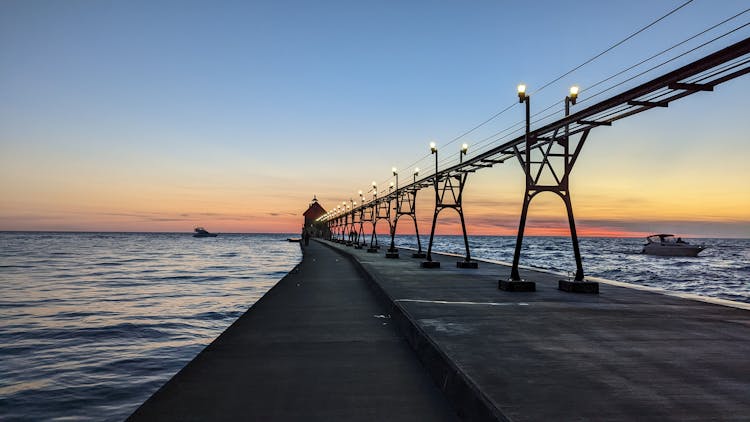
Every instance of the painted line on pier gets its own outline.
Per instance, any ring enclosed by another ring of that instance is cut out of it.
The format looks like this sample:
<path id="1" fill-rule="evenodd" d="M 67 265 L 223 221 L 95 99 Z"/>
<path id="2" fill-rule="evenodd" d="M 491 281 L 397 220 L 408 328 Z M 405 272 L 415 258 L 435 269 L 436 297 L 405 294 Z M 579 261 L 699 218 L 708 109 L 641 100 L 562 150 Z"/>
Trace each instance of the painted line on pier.
<path id="1" fill-rule="evenodd" d="M 421 299 L 397 299 L 393 302 L 404 302 L 423 303 L 438 304 L 461 305 L 472 305 L 495 306 L 527 306 L 530 304 L 523 302 L 516 303 L 506 302 L 482 302 L 460 301 L 427 300 Z"/>

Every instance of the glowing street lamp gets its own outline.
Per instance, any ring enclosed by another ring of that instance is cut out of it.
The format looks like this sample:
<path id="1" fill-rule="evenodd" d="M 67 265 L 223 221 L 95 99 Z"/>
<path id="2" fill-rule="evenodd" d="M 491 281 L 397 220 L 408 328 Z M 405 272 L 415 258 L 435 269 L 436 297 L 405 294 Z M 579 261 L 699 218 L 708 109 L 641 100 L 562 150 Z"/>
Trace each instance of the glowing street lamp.
<path id="1" fill-rule="evenodd" d="M 575 85 L 570 87 L 568 98 L 570 103 L 574 105 L 576 104 L 577 97 L 579 92 L 579 87 Z"/>
<path id="2" fill-rule="evenodd" d="M 526 88 L 527 88 L 525 84 L 522 83 L 517 86 L 517 90 L 519 99 L 519 103 L 522 103 L 527 100 L 528 96 L 526 94 Z"/>
<path id="3" fill-rule="evenodd" d="M 461 147 L 460 154 L 460 163 L 462 163 L 463 157 L 463 156 L 467 154 L 468 149 L 468 145 L 467 143 L 463 143 Z"/>

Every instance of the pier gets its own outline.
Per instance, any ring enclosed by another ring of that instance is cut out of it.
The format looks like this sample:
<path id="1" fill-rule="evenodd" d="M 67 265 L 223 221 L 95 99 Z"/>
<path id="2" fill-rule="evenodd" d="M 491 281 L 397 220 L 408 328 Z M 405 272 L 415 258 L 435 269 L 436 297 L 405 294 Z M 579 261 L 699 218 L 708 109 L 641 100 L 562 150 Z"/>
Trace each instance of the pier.
<path id="1" fill-rule="evenodd" d="M 445 265 L 438 269 L 421 268 L 421 258 L 412 258 L 386 259 L 383 252 L 374 253 L 330 241 L 310 241 L 302 263 L 135 412 L 130 420 L 453 420 L 661 420 L 745 420 L 750 411 L 750 308 L 746 305 L 725 301 L 720 305 L 601 281 L 599 295 L 567 292 L 559 289 L 560 275 L 520 268 L 521 276 L 536 279 L 536 292 L 499 291 L 496 274 L 509 271 L 507 266 L 483 261 L 477 270 Z M 435 254 L 432 259 L 451 265 L 457 257 Z"/>
<path id="2" fill-rule="evenodd" d="M 470 156 L 466 143 L 461 147 L 457 163 L 439 162 L 437 144 L 429 145 L 435 160 L 434 170 L 422 175 L 417 167 L 400 186 L 398 169 L 392 168 L 393 181 L 385 190 L 374 181 L 371 188 L 325 212 L 315 197 L 304 215 L 304 244 L 312 233 L 320 238 L 304 246 L 303 262 L 131 415 L 131 420 L 341 420 L 365 421 L 400 420 L 540 421 L 553 420 L 661 421 L 746 420 L 750 414 L 750 306 L 733 302 L 684 297 L 617 282 L 584 277 L 570 192 L 570 174 L 591 131 L 692 95 L 711 91 L 726 82 L 750 73 L 750 37 L 571 114 L 578 99 L 578 86 L 564 99 L 564 118 L 532 129 L 530 95 L 523 84 L 518 86 L 518 99 L 525 107 L 525 134 Z M 472 173 L 507 162 L 518 161 L 525 174 L 525 188 L 512 264 L 483 262 L 471 257 L 463 208 L 464 190 Z M 572 277 L 522 267 L 519 259 L 531 200 L 545 191 L 560 196 L 565 206 L 577 270 Z M 457 257 L 436 253 L 432 248 L 439 214 L 446 209 L 459 213 L 466 254 Z M 435 191 L 430 238 L 425 251 L 418 238 L 417 193 L 424 188 Z M 400 250 L 395 242 L 399 218 L 407 216 L 417 234 L 417 250 Z M 381 250 L 376 226 L 382 219 L 388 223 L 390 246 Z"/>

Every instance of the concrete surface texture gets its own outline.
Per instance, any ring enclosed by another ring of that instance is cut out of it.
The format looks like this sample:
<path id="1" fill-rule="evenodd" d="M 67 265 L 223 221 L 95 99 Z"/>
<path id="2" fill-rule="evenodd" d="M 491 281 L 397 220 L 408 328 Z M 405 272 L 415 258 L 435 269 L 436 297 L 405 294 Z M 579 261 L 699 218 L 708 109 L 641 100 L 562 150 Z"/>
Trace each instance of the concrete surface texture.
<path id="1" fill-rule="evenodd" d="M 511 274 L 508 267 L 482 262 L 479 269 L 457 269 L 454 257 L 434 256 L 443 262 L 440 269 L 420 269 L 421 259 L 410 259 L 405 252 L 400 259 L 385 259 L 383 254 L 369 254 L 341 245 L 325 242 L 329 246 L 351 255 L 393 303 L 392 313 L 405 316 L 404 330 L 417 334 L 409 336 L 419 355 L 426 340 L 456 366 L 462 377 L 484 396 L 503 418 L 515 421 L 617 421 L 648 420 L 661 421 L 750 420 L 750 311 L 634 289 L 602 284 L 598 295 L 563 292 L 557 289 L 559 276 L 528 270 L 520 272 L 523 278 L 536 282 L 537 292 L 506 292 L 498 289 L 498 280 Z M 430 370 L 429 360 L 420 356 Z"/>
<path id="2" fill-rule="evenodd" d="M 457 420 L 456 413 L 431 379 L 407 343 L 391 323 L 385 310 L 350 260 L 322 245 L 312 242 L 304 254 L 303 262 L 140 407 L 128 420 L 163 420 L 352 421 L 442 421 Z"/>

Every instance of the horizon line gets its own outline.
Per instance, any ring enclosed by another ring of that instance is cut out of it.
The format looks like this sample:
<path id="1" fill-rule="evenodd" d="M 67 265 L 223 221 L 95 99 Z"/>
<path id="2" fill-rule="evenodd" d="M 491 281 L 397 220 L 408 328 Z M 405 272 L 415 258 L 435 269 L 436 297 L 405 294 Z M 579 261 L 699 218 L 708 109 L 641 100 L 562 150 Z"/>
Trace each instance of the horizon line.
<path id="1" fill-rule="evenodd" d="M 72 234 L 76 233 L 85 234 L 101 233 L 120 234 L 179 234 L 192 235 L 193 232 L 181 231 L 109 231 L 97 230 L 93 231 L 83 230 L 0 230 L 0 233 L 68 233 Z M 296 235 L 299 233 L 293 232 L 218 232 L 215 234 L 236 235 L 250 234 L 265 235 Z M 581 235 L 579 233 L 578 238 L 642 238 L 646 237 L 639 234 L 614 236 L 603 236 Z M 719 236 L 716 235 L 712 236 L 691 236 L 688 238 L 699 239 L 710 239 L 714 238 L 721 239 L 750 239 L 749 237 Z M 516 237 L 515 234 L 502 235 L 488 234 L 469 234 L 468 237 Z M 570 238 L 570 235 L 557 235 L 551 234 L 547 235 L 531 234 L 525 234 L 523 238 L 530 237 L 551 237 Z M 453 236 L 460 237 L 464 235 L 460 234 L 437 234 L 434 236 Z M 396 234 L 396 236 L 415 236 L 415 233 L 403 233 L 401 234 Z M 419 238 L 428 237 L 428 235 L 422 234 Z"/>

